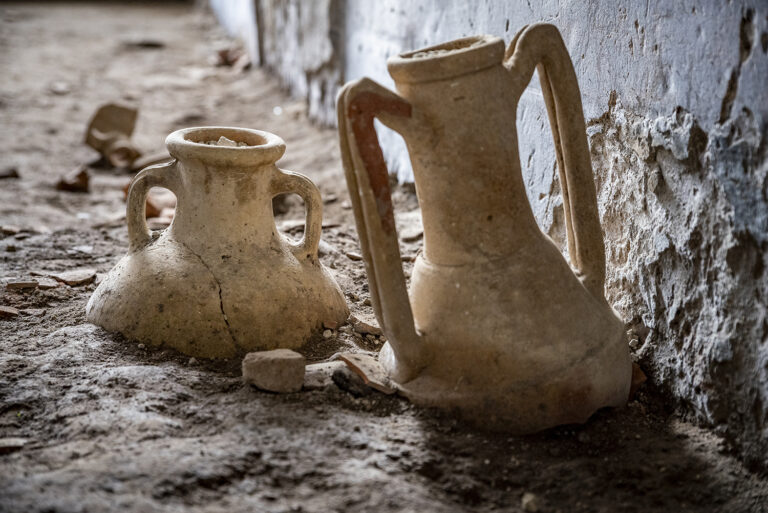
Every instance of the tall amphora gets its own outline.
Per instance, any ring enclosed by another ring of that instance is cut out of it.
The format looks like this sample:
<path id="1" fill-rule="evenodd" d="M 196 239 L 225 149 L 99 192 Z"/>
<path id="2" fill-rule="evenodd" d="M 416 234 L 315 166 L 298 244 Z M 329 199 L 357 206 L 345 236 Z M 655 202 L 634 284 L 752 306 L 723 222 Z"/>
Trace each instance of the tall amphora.
<path id="1" fill-rule="evenodd" d="M 470 37 L 391 58 L 387 63 L 397 94 L 366 78 L 346 85 L 338 97 L 338 117 L 342 156 L 367 270 L 374 309 L 388 339 L 379 359 L 397 384 L 415 403 L 450 409 L 479 424 L 521 434 L 560 424 L 582 422 L 600 407 L 624 405 L 628 397 L 632 367 L 622 323 L 604 298 L 605 256 L 580 95 L 574 70 L 559 32 L 553 25 L 538 24 L 524 28 L 505 51 L 502 39 L 490 36 Z M 560 176 L 571 267 L 554 244 L 538 227 L 525 193 L 518 152 L 516 113 L 518 101 L 537 68 L 553 134 Z M 400 133 L 407 142 L 424 226 L 424 245 L 411 274 L 410 292 L 406 287 L 401 263 L 387 171 L 373 124 L 374 118 Z"/>

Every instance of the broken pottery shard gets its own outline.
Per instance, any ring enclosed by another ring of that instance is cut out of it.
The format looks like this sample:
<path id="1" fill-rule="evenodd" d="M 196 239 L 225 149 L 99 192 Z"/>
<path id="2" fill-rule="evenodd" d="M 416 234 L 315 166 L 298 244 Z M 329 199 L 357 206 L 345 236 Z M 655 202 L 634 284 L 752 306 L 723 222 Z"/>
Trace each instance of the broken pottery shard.
<path id="1" fill-rule="evenodd" d="M 56 185 L 56 189 L 61 191 L 85 193 L 89 192 L 89 187 L 90 175 L 84 166 L 80 166 L 71 172 L 60 178 Z"/>
<path id="2" fill-rule="evenodd" d="M 348 321 L 356 332 L 364 335 L 367 334 L 378 336 L 382 334 L 382 330 L 371 320 L 364 320 L 353 315 L 350 316 Z"/>
<path id="3" fill-rule="evenodd" d="M 8 438 L 0 438 L 0 455 L 9 454 L 20 450 L 29 443 L 29 439 L 21 438 L 10 437 Z"/>
<path id="4" fill-rule="evenodd" d="M 354 372 L 361 377 L 366 385 L 376 390 L 385 394 L 393 394 L 396 390 L 393 386 L 386 372 L 375 358 L 368 355 L 356 353 L 344 353 L 338 357 Z"/>
<path id="5" fill-rule="evenodd" d="M 341 368 L 346 368 L 346 364 L 341 361 L 326 362 L 311 364 L 306 366 L 305 371 L 303 387 L 306 390 L 314 390 L 323 389 L 333 384 L 332 376 L 335 371 Z"/>
<path id="6" fill-rule="evenodd" d="M 368 395 L 372 393 L 372 390 L 357 373 L 353 371 L 346 365 L 345 365 L 334 370 L 332 376 L 332 380 L 340 389 L 348 392 L 356 397 L 360 397 Z"/>
<path id="7" fill-rule="evenodd" d="M 6 306 L 0 306 L 0 318 L 16 318 L 19 314 L 19 310 L 15 308 Z"/>
<path id="8" fill-rule="evenodd" d="M 273 392 L 284 393 L 298 392 L 303 387 L 305 371 L 305 359 L 303 355 L 288 349 L 278 349 L 270 351 L 264 351 L 248 353 L 242 361 L 242 375 L 245 382 L 253 385 L 260 389 Z"/>
<path id="9" fill-rule="evenodd" d="M 70 286 L 77 286 L 90 283 L 96 278 L 96 271 L 92 269 L 75 269 L 77 270 L 66 271 L 49 275 L 53 278 Z"/>
<path id="10" fill-rule="evenodd" d="M 10 281 L 6 284 L 6 289 L 11 290 L 18 290 L 33 289 L 38 287 L 38 282 L 33 280 L 16 280 Z"/>

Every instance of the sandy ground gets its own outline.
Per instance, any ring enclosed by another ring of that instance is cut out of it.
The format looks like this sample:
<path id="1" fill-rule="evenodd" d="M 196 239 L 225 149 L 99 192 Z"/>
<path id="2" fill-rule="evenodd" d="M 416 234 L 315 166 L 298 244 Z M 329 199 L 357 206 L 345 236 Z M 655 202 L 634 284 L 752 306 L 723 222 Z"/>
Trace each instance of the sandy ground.
<path id="1" fill-rule="evenodd" d="M 84 306 L 96 284 L 0 293 L 0 305 L 16 307 L 21 314 L 0 323 L 0 512 L 193 511 L 561 511 L 702 511 L 739 512 L 768 510 L 768 484 L 739 463 L 722 440 L 674 415 L 664 399 L 646 385 L 626 409 L 600 412 L 584 426 L 563 427 L 526 438 L 476 432 L 434 412 L 419 410 L 400 398 L 372 392 L 359 398 L 333 384 L 321 390 L 282 395 L 263 393 L 241 383 L 238 361 L 193 361 L 169 350 L 145 348 L 85 323 Z M 283 136 L 289 149 L 280 166 L 310 175 L 326 197 L 323 263 L 334 271 L 354 314 L 371 315 L 364 266 L 345 254 L 359 251 L 341 168 L 335 132 L 308 124 L 302 103 L 286 98 L 276 81 L 259 70 L 242 73 L 210 64 L 216 47 L 229 44 L 209 17 L 183 4 L 166 6 L 63 3 L 0 4 L 0 169 L 17 168 L 20 178 L 0 179 L 0 225 L 18 227 L 0 235 L 0 276 L 5 280 L 71 269 L 93 268 L 103 276 L 127 249 L 122 190 L 131 175 L 111 169 L 91 168 L 91 193 L 59 192 L 54 186 L 60 175 L 98 156 L 81 142 L 88 119 L 100 104 L 117 100 L 141 108 L 134 142 L 145 151 L 161 150 L 165 135 L 177 128 L 199 125 L 231 125 L 265 129 Z M 339 350 L 377 350 L 382 343 L 339 331 L 329 339 L 316 338 L 303 352 L 318 361 Z M 291 198 L 280 222 L 303 216 L 301 203 Z M 398 211 L 407 212 L 416 206 L 412 194 L 398 191 Z M 163 42 L 161 49 L 136 48 L 125 44 L 145 37 Z M 419 240 L 402 245 L 406 256 L 417 253 Z"/>

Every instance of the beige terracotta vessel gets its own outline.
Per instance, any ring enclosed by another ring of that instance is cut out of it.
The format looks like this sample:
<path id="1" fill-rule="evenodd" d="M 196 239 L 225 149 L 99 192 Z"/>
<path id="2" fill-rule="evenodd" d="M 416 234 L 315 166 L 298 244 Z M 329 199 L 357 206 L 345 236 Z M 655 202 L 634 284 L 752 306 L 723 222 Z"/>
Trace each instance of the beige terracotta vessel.
<path id="1" fill-rule="evenodd" d="M 349 316 L 342 292 L 329 272 L 319 263 L 317 251 L 321 235 L 322 201 L 317 187 L 303 175 L 279 169 L 275 163 L 286 150 L 281 138 L 267 132 L 235 128 L 206 127 L 180 130 L 168 136 L 166 143 L 174 162 L 143 169 L 132 182 L 128 195 L 127 216 L 130 250 L 97 288 L 87 305 L 87 320 L 141 342 L 166 345 L 190 355 L 204 357 L 229 357 L 246 351 L 299 347 L 325 322 L 341 323 Z M 271 199 L 281 193 L 296 193 L 303 198 L 306 208 L 305 236 L 297 244 L 283 237 L 275 227 Z M 172 224 L 158 236 L 149 231 L 145 219 L 145 201 L 151 186 L 168 188 L 177 195 L 177 209 Z M 205 144 L 222 136 L 248 146 L 230 147 Z"/>
<path id="2" fill-rule="evenodd" d="M 387 67 L 397 86 L 398 95 L 367 79 L 347 84 L 339 94 L 338 113 L 342 155 L 369 279 L 373 305 L 389 341 L 379 358 L 403 392 L 416 403 L 455 410 L 466 418 L 486 427 L 520 433 L 531 432 L 559 424 L 583 422 L 600 407 L 624 405 L 630 389 L 631 363 L 622 323 L 604 298 L 605 257 L 579 89 L 565 45 L 555 26 L 539 24 L 522 29 L 505 52 L 503 40 L 489 36 L 466 38 L 389 59 Z M 519 160 L 515 122 L 518 101 L 537 67 L 550 119 L 558 161 L 570 256 L 575 273 L 552 241 L 539 230 L 526 196 Z M 411 157 L 424 228 L 424 246 L 411 274 L 410 299 L 402 270 L 387 171 L 373 125 L 374 116 L 404 137 Z"/>

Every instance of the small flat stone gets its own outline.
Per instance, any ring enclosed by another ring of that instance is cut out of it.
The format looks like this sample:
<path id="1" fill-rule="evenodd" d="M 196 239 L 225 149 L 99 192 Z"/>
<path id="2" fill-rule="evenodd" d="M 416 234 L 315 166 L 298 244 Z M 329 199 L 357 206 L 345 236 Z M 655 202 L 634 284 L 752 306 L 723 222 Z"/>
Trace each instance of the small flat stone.
<path id="1" fill-rule="evenodd" d="M 522 495 L 521 502 L 522 509 L 526 512 L 531 513 L 535 513 L 539 511 L 539 503 L 538 498 L 534 493 L 527 492 Z"/>
<path id="2" fill-rule="evenodd" d="M 56 288 L 60 286 L 59 282 L 51 278 L 46 277 L 42 277 L 37 280 L 38 288 L 42 290 L 46 290 Z"/>
<path id="3" fill-rule="evenodd" d="M 388 395 L 396 392 L 385 370 L 374 357 L 368 355 L 357 353 L 344 353 L 338 356 L 351 370 L 361 377 L 366 385 L 378 391 Z"/>
<path id="4" fill-rule="evenodd" d="M 334 246 L 321 239 L 319 243 L 318 252 L 320 256 L 338 254 L 339 252 Z"/>
<path id="5" fill-rule="evenodd" d="M 361 319 L 351 314 L 348 321 L 352 326 L 355 332 L 365 335 L 366 334 L 371 334 L 377 336 L 382 334 L 381 328 L 374 324 L 373 320 Z"/>
<path id="6" fill-rule="evenodd" d="M 96 278 L 96 271 L 92 269 L 75 269 L 77 270 L 66 271 L 49 275 L 53 278 L 70 286 L 77 286 L 90 283 Z"/>
<path id="7" fill-rule="evenodd" d="M 0 227 L 0 231 L 4 236 L 14 235 L 18 234 L 21 230 L 19 227 L 11 225 L 4 225 Z"/>
<path id="8" fill-rule="evenodd" d="M 242 375 L 245 382 L 253 385 L 260 389 L 273 392 L 284 393 L 298 392 L 303 387 L 305 371 L 305 359 L 303 355 L 288 349 L 278 349 L 270 351 L 264 351 L 248 353 L 242 361 Z"/>
<path id="9" fill-rule="evenodd" d="M 6 283 L 6 289 L 11 290 L 21 290 L 34 289 L 38 287 L 38 282 L 33 280 L 13 280 L 15 281 L 10 281 Z"/>
<path id="10" fill-rule="evenodd" d="M 17 167 L 6 167 L 0 171 L 0 179 L 12 179 L 20 177 Z"/>
<path id="11" fill-rule="evenodd" d="M 0 306 L 0 318 L 16 318 L 19 314 L 19 310 L 15 308 L 7 306 Z"/>
<path id="12" fill-rule="evenodd" d="M 332 377 L 335 370 L 346 368 L 346 364 L 341 361 L 331 361 L 312 364 L 306 366 L 305 371 L 303 388 L 306 390 L 315 390 L 324 389 L 334 383 Z"/>
<path id="13" fill-rule="evenodd" d="M 0 438 L 0 455 L 12 453 L 20 450 L 31 441 L 27 439 L 23 438 L 8 437 L 10 438 Z"/>
<path id="14" fill-rule="evenodd" d="M 363 257 L 358 253 L 354 252 L 346 252 L 345 254 L 349 259 L 354 261 L 358 261 L 362 260 Z"/>
<path id="15" fill-rule="evenodd" d="M 30 309 L 25 309 L 20 311 L 20 313 L 26 316 L 41 317 L 46 314 L 46 310 L 41 308 L 28 308 Z"/>

